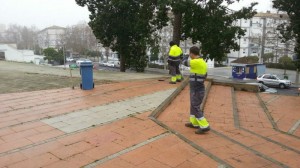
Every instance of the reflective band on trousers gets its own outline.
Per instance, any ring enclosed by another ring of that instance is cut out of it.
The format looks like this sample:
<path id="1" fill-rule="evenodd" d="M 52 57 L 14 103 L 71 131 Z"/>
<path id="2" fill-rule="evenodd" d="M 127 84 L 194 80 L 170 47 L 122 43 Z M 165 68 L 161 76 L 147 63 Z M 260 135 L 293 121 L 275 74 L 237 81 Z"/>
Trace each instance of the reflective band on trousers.
<path id="1" fill-rule="evenodd" d="M 193 81 L 202 82 L 206 79 L 202 79 L 196 78 L 198 79 L 194 78 L 190 78 L 189 81 Z"/>
<path id="2" fill-rule="evenodd" d="M 209 127 L 209 123 L 207 121 L 204 117 L 200 118 L 196 118 L 194 115 L 190 115 L 190 121 L 193 125 L 194 126 L 200 126 L 200 128 L 205 128 Z"/>

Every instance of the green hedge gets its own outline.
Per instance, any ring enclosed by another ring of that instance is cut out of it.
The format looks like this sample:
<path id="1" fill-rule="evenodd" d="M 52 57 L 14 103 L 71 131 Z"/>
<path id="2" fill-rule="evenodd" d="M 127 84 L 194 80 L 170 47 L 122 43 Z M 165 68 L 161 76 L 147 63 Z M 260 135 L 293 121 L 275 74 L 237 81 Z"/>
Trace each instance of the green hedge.
<path id="1" fill-rule="evenodd" d="M 288 63 L 285 68 L 284 65 L 279 63 L 265 63 L 266 67 L 269 68 L 281 69 L 292 70 L 296 70 L 297 68 L 294 63 Z"/>
<path id="2" fill-rule="evenodd" d="M 231 62 L 234 63 L 247 64 L 251 64 L 258 63 L 259 59 L 257 56 L 249 56 L 245 57 L 242 57 L 237 59 Z"/>
<path id="3" fill-rule="evenodd" d="M 149 64 L 149 68 L 153 68 L 164 69 L 164 65 L 152 64 L 153 63 Z"/>

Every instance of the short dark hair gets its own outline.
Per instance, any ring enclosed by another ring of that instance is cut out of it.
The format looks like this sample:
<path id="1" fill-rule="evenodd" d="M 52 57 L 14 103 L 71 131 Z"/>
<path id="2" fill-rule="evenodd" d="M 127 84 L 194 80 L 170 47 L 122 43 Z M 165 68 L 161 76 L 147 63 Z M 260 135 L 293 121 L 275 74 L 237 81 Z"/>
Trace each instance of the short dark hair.
<path id="1" fill-rule="evenodd" d="M 172 46 L 176 44 L 174 41 L 170 41 L 169 45 Z"/>
<path id="2" fill-rule="evenodd" d="M 199 48 L 195 46 L 194 46 L 190 48 L 190 53 L 197 55 L 199 55 Z"/>

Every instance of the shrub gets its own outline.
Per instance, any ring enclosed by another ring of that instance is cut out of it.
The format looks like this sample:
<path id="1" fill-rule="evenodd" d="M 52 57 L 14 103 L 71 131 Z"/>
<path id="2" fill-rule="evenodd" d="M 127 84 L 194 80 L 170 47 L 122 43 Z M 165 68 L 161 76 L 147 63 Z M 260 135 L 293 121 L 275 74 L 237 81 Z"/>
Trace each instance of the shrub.
<path id="1" fill-rule="evenodd" d="M 259 59 L 257 56 L 248 56 L 246 57 L 242 57 L 237 59 L 231 62 L 234 63 L 249 64 L 251 64 L 258 63 Z"/>

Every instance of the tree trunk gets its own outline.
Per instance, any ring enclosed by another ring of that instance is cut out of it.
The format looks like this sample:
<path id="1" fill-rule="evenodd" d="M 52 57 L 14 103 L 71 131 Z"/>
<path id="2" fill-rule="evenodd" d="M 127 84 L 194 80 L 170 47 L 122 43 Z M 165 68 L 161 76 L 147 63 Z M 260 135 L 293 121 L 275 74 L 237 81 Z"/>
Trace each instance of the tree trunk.
<path id="1" fill-rule="evenodd" d="M 182 17 L 182 13 L 174 13 L 174 18 L 173 33 L 173 40 L 176 44 L 180 45 L 181 33 Z"/>
<path id="2" fill-rule="evenodd" d="M 125 55 L 121 54 L 123 55 L 120 55 L 120 72 L 125 72 L 126 71 L 125 62 L 126 62 Z"/>

